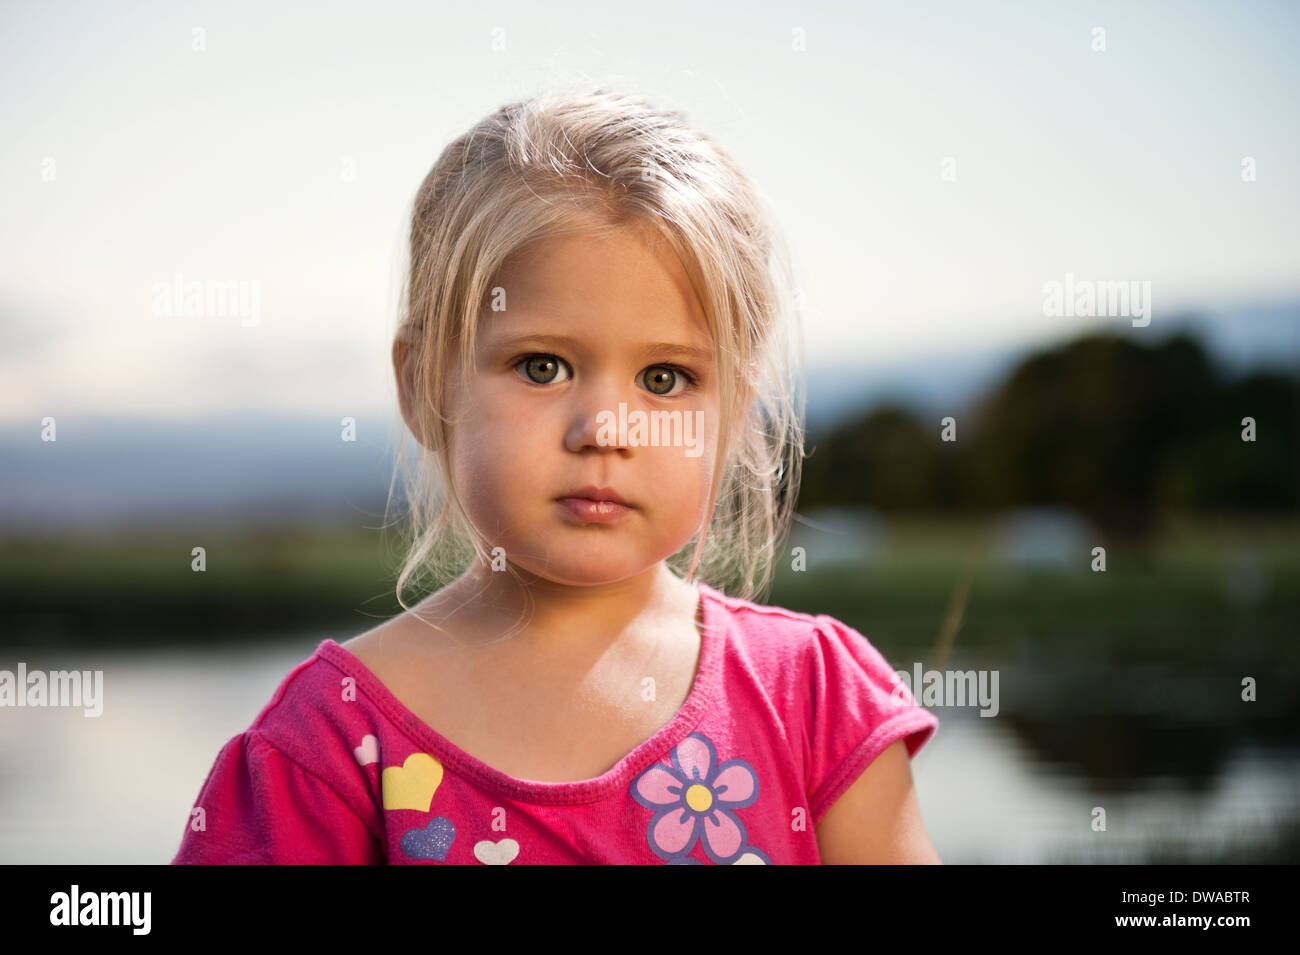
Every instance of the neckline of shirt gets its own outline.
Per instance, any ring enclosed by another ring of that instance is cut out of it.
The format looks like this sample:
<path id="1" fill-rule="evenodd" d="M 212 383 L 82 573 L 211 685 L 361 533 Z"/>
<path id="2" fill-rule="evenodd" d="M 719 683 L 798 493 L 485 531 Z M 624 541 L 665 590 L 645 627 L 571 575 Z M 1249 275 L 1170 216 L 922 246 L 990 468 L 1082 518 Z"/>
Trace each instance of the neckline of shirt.
<path id="1" fill-rule="evenodd" d="M 524 780 L 501 772 L 461 749 L 409 710 L 360 659 L 332 639 L 323 640 L 315 652 L 354 680 L 386 717 L 446 767 L 488 789 L 531 802 L 546 804 L 571 804 L 589 802 L 607 796 L 663 757 L 697 725 L 715 694 L 726 631 L 724 614 L 719 612 L 726 595 L 697 580 L 701 646 L 693 684 L 683 704 L 668 723 L 599 776 L 586 780 L 561 782 Z M 381 766 L 397 765 L 381 757 Z"/>

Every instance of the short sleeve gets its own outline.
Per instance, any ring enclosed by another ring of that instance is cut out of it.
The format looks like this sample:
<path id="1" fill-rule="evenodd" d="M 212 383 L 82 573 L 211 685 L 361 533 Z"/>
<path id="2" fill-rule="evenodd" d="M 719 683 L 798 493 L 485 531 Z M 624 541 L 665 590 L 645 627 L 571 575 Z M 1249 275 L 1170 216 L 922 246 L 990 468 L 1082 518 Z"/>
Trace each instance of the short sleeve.
<path id="1" fill-rule="evenodd" d="M 937 730 L 939 719 L 916 703 L 906 684 L 897 678 L 895 670 L 861 633 L 832 617 L 819 614 L 813 645 L 807 662 L 811 709 L 807 742 L 809 810 L 815 827 L 830 806 L 888 746 L 902 738 L 911 758 Z"/>
<path id="2" fill-rule="evenodd" d="M 195 805 L 203 814 L 192 814 L 173 864 L 384 864 L 382 844 L 360 815 L 326 782 L 305 770 L 251 729 L 230 740 L 220 752 Z"/>

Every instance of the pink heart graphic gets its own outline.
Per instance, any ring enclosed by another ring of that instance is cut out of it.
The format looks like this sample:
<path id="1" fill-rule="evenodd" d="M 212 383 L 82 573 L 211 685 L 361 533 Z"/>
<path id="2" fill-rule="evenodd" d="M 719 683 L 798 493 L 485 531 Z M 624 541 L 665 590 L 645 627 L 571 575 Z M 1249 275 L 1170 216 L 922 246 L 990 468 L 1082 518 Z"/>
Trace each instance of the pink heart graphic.
<path id="1" fill-rule="evenodd" d="M 365 766 L 379 761 L 378 739 L 373 735 L 368 734 L 364 737 L 360 746 L 354 748 L 354 755 L 360 765 Z"/>

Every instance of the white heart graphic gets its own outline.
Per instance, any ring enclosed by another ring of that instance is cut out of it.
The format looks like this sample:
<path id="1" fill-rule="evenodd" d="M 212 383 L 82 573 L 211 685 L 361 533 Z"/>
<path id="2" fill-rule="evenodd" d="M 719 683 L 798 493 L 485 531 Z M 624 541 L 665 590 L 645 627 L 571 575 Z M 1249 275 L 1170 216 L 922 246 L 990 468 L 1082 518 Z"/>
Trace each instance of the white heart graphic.
<path id="1" fill-rule="evenodd" d="M 378 740 L 374 735 L 369 734 L 364 737 L 360 746 L 354 748 L 354 755 L 360 765 L 365 766 L 379 761 Z"/>
<path id="2" fill-rule="evenodd" d="M 507 865 L 517 857 L 519 850 L 519 843 L 511 838 L 506 838 L 497 843 L 486 840 L 476 843 L 473 850 L 476 858 L 482 863 L 488 865 Z"/>
<path id="3" fill-rule="evenodd" d="M 739 857 L 736 861 L 731 864 L 735 865 L 763 865 L 765 864 L 759 856 L 753 853 L 746 852 Z"/>

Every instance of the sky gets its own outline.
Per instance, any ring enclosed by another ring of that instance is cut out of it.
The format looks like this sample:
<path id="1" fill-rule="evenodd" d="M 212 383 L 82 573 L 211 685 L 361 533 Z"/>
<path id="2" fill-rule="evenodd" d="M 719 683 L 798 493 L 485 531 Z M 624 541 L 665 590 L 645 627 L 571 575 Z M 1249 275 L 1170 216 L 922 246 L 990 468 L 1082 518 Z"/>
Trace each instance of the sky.
<path id="1" fill-rule="evenodd" d="M 679 109 L 730 152 L 755 181 L 787 237 L 805 300 L 802 334 L 805 362 L 907 360 L 935 351 L 1056 340 L 1087 319 L 1043 314 L 1043 283 L 1077 279 L 1150 281 L 1153 328 L 1178 307 L 1300 300 L 1299 69 L 1295 56 L 1300 3 L 1256 2 L 1030 3 L 567 3 L 558 8 L 526 3 L 4 3 L 0 15 L 0 425 L 87 413 L 194 419 L 233 413 L 373 414 L 396 407 L 389 355 L 402 279 L 404 236 L 415 191 L 445 144 L 497 106 L 556 84 L 604 81 Z M 258 294 L 256 319 L 156 313 L 155 285 L 183 281 L 237 281 Z M 1255 181 L 1242 181 L 1243 157 L 1252 157 Z"/>

